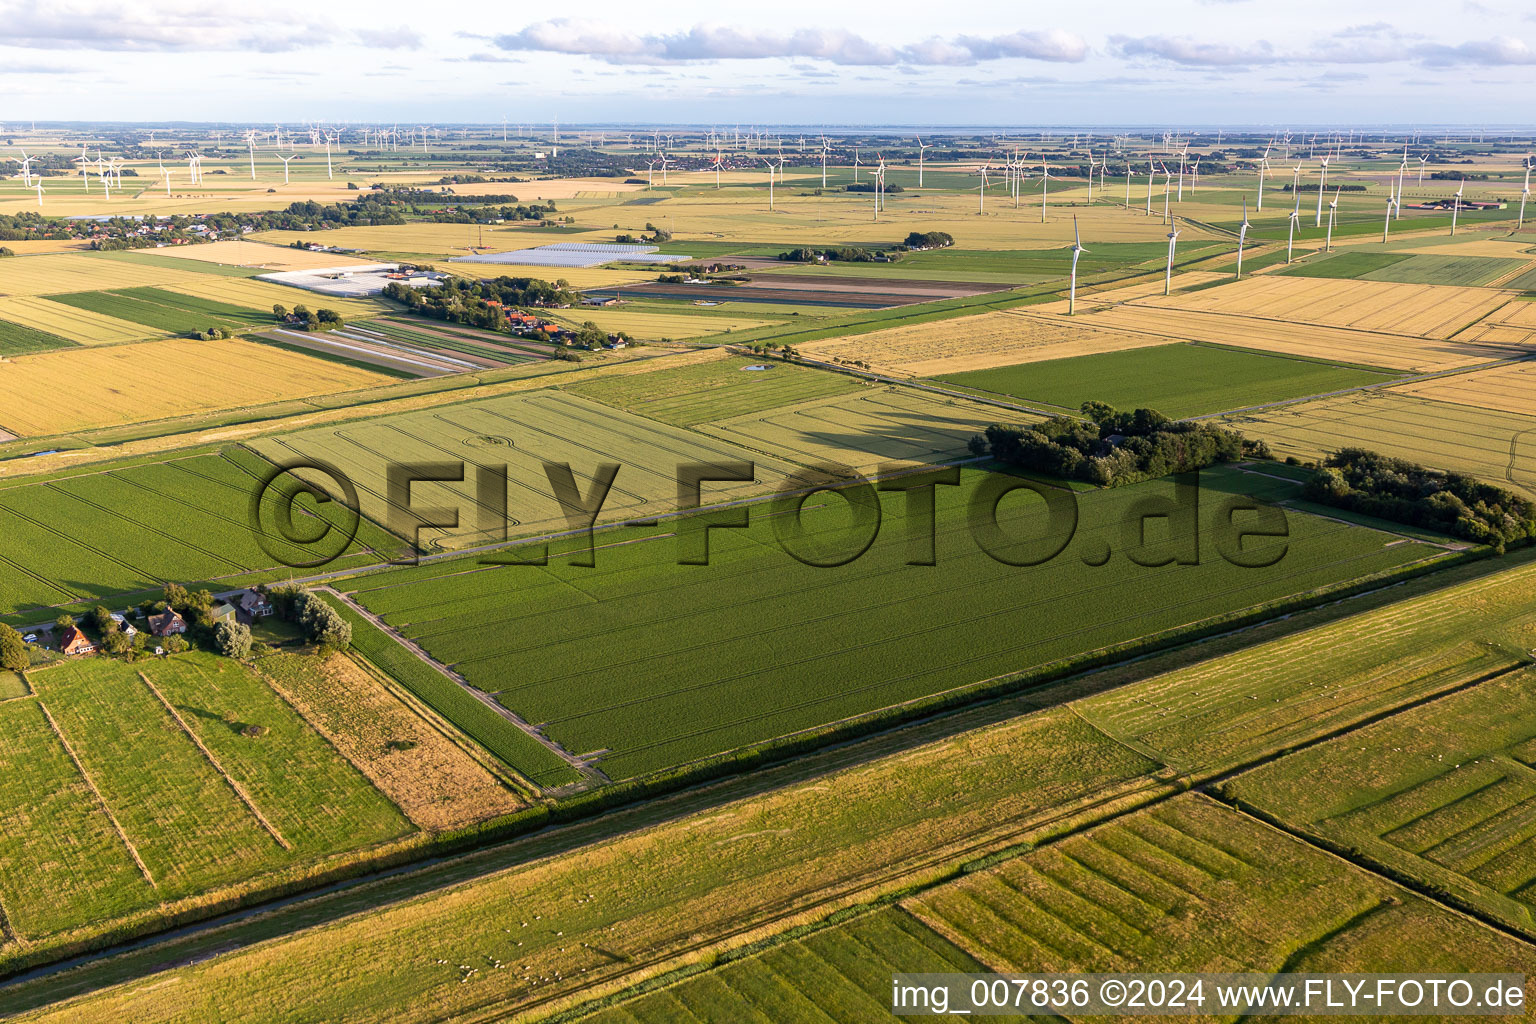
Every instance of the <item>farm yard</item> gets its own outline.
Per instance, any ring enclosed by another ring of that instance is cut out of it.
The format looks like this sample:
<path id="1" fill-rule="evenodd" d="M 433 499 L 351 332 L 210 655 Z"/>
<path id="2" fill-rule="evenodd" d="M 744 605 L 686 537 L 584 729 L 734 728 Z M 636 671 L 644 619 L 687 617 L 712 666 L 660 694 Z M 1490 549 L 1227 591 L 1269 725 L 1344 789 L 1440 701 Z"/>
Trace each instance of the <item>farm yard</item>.
<path id="1" fill-rule="evenodd" d="M 981 483 L 980 474 L 967 473 L 961 487 L 940 489 L 935 568 L 906 568 L 899 502 L 885 502 L 884 524 L 871 550 L 854 563 L 828 570 L 800 564 L 775 545 L 769 520 L 745 530 L 712 531 L 708 568 L 677 565 L 678 543 L 654 530 L 605 535 L 596 569 L 551 565 L 408 570 L 356 587 L 359 602 L 574 753 L 604 751 L 599 764 L 613 778 L 631 777 L 985 680 L 1030 670 L 1299 593 L 1383 572 L 1436 555 L 1436 550 L 1370 529 L 1294 513 L 1285 563 L 1272 571 L 1234 569 L 1205 548 L 1201 565 L 1147 569 L 1122 558 L 1096 571 L 1072 553 L 1029 570 L 1003 565 L 979 550 L 965 526 L 965 493 Z M 1120 546 L 1123 517 L 1137 499 L 1167 489 L 1158 484 L 1085 494 L 1073 550 L 1086 559 L 1106 544 Z M 813 558 L 822 558 L 848 521 L 839 510 L 810 510 Z M 998 512 L 1008 534 L 1040 535 L 1043 518 L 1038 502 Z M 1004 619 L 1035 624 L 1027 637 L 988 625 Z M 761 651 L 792 649 L 796 656 L 765 658 Z M 961 632 L 970 638 L 962 655 L 951 644 Z M 679 655 L 688 657 L 688 673 L 675 671 Z M 622 672 L 598 669 L 620 658 Z M 1102 618 L 1099 607 L 1122 610 Z"/>
<path id="2" fill-rule="evenodd" d="M 18 357 L 0 364 L 0 426 L 17 435 L 48 435 L 118 423 L 160 419 L 205 410 L 226 409 L 279 400 L 357 390 L 389 382 L 389 376 L 235 339 L 208 341 L 168 339 L 137 344 L 75 348 Z M 188 389 L 179 386 L 190 378 L 199 381 L 198 388 Z"/>
<path id="3" fill-rule="evenodd" d="M 1043 403 L 1074 411 L 1087 401 L 1101 401 L 1120 408 L 1148 407 L 1178 418 L 1389 382 L 1393 375 L 1232 349 L 1190 345 L 1166 345 L 1126 351 L 1020 364 L 1015 366 L 946 375 L 940 380 L 963 387 Z"/>

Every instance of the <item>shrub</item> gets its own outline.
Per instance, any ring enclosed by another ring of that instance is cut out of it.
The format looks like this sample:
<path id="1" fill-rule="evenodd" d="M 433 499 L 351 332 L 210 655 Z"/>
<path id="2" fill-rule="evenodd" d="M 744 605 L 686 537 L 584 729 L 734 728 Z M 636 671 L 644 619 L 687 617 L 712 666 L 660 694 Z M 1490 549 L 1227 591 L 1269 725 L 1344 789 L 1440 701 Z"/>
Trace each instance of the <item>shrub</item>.
<path id="1" fill-rule="evenodd" d="M 250 656 L 253 642 L 250 626 L 237 622 L 224 620 L 217 623 L 213 631 L 215 644 L 221 654 L 234 659 L 243 660 Z"/>

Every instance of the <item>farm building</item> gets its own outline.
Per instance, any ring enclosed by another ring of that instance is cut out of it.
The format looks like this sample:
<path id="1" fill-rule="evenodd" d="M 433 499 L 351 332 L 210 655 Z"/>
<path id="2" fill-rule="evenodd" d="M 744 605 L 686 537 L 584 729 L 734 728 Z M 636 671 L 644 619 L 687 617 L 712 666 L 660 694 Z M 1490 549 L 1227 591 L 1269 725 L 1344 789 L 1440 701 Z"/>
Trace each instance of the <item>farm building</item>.
<path id="1" fill-rule="evenodd" d="M 216 623 L 222 621 L 236 621 L 238 616 L 235 606 L 223 600 L 219 600 L 214 603 L 211 609 L 212 622 Z"/>
<path id="2" fill-rule="evenodd" d="M 97 650 L 96 645 L 88 639 L 78 626 L 72 625 L 62 634 L 60 641 L 60 650 L 63 654 L 73 656 L 92 654 Z"/>
<path id="3" fill-rule="evenodd" d="M 237 600 L 238 609 L 251 619 L 263 618 L 273 614 L 274 608 L 267 596 L 255 590 L 247 590 L 240 594 Z"/>
<path id="4" fill-rule="evenodd" d="M 149 621 L 151 631 L 157 638 L 186 633 L 186 621 L 172 607 L 167 607 L 164 612 L 151 616 Z"/>

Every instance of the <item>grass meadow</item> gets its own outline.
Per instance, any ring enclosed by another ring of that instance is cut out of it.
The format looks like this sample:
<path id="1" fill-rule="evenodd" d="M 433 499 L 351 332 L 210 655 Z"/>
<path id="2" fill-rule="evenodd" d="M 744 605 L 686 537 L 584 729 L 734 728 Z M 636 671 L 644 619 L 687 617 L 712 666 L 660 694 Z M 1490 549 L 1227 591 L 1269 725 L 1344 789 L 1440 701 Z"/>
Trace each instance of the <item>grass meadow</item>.
<path id="1" fill-rule="evenodd" d="M 1166 345 L 1125 351 L 1030 363 L 943 376 L 947 383 L 1075 411 L 1086 401 L 1102 401 L 1118 408 L 1150 407 L 1176 419 L 1391 381 L 1389 374 L 1253 352 L 1194 345 Z"/>

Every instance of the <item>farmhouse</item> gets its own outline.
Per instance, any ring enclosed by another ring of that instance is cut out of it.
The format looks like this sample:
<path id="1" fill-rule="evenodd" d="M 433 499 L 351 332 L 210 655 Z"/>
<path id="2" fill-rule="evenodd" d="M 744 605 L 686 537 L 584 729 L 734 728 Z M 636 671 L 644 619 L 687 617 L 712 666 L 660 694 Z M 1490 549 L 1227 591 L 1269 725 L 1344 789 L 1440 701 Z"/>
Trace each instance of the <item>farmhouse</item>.
<path id="1" fill-rule="evenodd" d="M 61 635 L 60 646 L 61 653 L 72 656 L 92 654 L 97 650 L 96 645 L 88 639 L 78 626 L 72 625 Z"/>
<path id="2" fill-rule="evenodd" d="M 211 607 L 211 618 L 214 623 L 222 621 L 237 621 L 237 611 L 235 606 L 223 600 L 218 600 Z"/>
<path id="3" fill-rule="evenodd" d="M 251 619 L 263 618 L 273 614 L 274 609 L 272 604 L 266 596 L 255 590 L 247 590 L 242 593 L 237 600 L 238 609 Z"/>
<path id="4" fill-rule="evenodd" d="M 186 621 L 172 608 L 168 606 L 163 613 L 151 616 L 149 621 L 151 632 L 158 637 L 164 637 L 186 633 Z"/>

